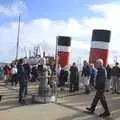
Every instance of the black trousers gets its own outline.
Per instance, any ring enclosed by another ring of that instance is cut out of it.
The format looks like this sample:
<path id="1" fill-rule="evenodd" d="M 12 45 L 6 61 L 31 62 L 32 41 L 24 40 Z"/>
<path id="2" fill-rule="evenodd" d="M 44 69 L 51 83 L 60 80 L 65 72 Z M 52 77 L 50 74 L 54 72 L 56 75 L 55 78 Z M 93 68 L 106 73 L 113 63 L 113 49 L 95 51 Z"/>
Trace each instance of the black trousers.
<path id="1" fill-rule="evenodd" d="M 94 78 L 91 77 L 90 80 L 90 87 L 94 87 Z"/>
<path id="2" fill-rule="evenodd" d="M 11 83 L 12 87 L 15 83 L 15 87 L 16 86 L 18 82 L 17 75 L 18 74 L 14 74 L 13 76 L 12 74 Z"/>
<path id="3" fill-rule="evenodd" d="M 23 96 L 26 96 L 27 94 L 27 90 L 28 82 L 26 81 L 20 81 L 19 84 L 20 88 L 19 89 L 19 102 L 21 102 L 23 98 Z"/>
<path id="4" fill-rule="evenodd" d="M 75 83 L 70 82 L 70 91 L 75 91 L 75 87 L 76 87 Z"/>
<path id="5" fill-rule="evenodd" d="M 95 111 L 96 106 L 99 100 L 100 100 L 101 104 L 103 107 L 106 113 L 109 113 L 109 111 L 106 100 L 104 93 L 104 90 L 101 90 L 97 91 L 95 96 L 91 105 L 91 110 L 94 111 Z"/>
<path id="6" fill-rule="evenodd" d="M 70 91 L 75 91 L 79 90 L 79 84 L 77 83 L 70 82 Z"/>

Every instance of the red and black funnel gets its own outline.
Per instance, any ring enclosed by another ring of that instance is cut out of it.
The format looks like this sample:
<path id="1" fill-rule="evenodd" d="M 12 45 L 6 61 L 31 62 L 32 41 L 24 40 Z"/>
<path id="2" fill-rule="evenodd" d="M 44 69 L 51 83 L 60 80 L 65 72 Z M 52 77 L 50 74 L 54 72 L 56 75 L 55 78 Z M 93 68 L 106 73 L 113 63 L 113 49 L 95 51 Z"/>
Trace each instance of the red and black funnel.
<path id="1" fill-rule="evenodd" d="M 109 50 L 108 51 L 110 39 L 111 31 L 107 30 L 93 30 L 92 37 L 91 47 L 90 52 L 89 61 L 90 63 L 94 63 L 95 64 L 97 59 L 101 58 L 101 60 L 102 58 L 105 66 L 107 63 L 108 58 L 108 54 Z"/>
<path id="2" fill-rule="evenodd" d="M 58 36 L 57 39 L 57 56 L 58 60 L 57 58 L 57 64 L 58 64 L 62 65 L 60 66 L 63 67 L 69 64 L 71 49 L 71 37 L 63 36 Z"/>

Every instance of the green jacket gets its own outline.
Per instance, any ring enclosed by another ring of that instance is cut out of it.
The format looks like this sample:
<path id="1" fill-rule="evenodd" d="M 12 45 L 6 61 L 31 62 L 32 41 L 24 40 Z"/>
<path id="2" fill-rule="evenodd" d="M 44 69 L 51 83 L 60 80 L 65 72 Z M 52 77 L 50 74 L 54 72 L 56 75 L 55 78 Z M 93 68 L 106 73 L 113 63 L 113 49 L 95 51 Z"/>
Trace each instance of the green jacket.
<path id="1" fill-rule="evenodd" d="M 0 77 L 4 76 L 3 75 L 3 70 L 4 69 L 0 68 Z"/>

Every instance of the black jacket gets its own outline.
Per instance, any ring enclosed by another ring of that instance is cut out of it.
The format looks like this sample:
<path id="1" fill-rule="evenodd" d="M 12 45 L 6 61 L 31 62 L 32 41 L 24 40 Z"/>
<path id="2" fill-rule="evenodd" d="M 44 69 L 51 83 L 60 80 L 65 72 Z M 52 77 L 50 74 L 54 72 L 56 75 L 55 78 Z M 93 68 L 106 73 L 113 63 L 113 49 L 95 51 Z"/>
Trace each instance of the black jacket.
<path id="1" fill-rule="evenodd" d="M 19 81 L 24 81 L 25 80 L 25 76 L 26 74 L 24 68 L 24 66 L 22 65 L 18 65 L 17 68 L 18 72 L 17 70 L 17 77 Z"/>
<path id="2" fill-rule="evenodd" d="M 30 72 L 31 72 L 29 64 L 24 64 L 23 67 L 24 65 L 24 69 L 27 76 L 29 76 Z"/>
<path id="3" fill-rule="evenodd" d="M 70 71 L 70 82 L 72 83 L 76 83 L 78 79 L 78 68 L 75 66 L 71 66 Z"/>

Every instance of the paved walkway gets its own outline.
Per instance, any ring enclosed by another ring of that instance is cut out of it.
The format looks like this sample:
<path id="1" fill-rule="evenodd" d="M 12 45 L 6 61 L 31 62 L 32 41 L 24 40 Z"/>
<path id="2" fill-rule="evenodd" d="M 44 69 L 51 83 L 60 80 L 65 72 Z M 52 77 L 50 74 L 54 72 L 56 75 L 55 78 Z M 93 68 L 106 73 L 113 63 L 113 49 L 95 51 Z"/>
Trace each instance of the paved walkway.
<path id="1" fill-rule="evenodd" d="M 62 96 L 58 98 L 56 103 L 46 104 L 31 104 L 22 106 L 21 104 L 18 104 L 17 100 L 19 99 L 17 98 L 18 92 L 18 88 L 4 87 L 6 86 L 1 85 L 0 87 L 0 91 L 3 95 L 4 94 L 2 102 L 0 102 L 0 120 L 104 120 L 98 116 L 103 110 L 100 104 L 98 104 L 98 106 L 96 110 L 96 114 L 94 115 L 87 114 L 85 111 L 85 108 L 90 105 L 95 93 L 93 92 L 89 95 L 83 95 L 85 94 L 77 95 L 67 94 L 67 93 Z M 111 117 L 106 118 L 103 119 L 109 120 L 120 120 L 120 94 L 115 95 L 117 94 L 106 93 L 107 98 L 109 107 L 112 115 L 111 116 Z M 29 86 L 29 93 L 35 92 L 36 88 L 35 88 L 36 86 L 32 85 L 34 86 Z"/>

